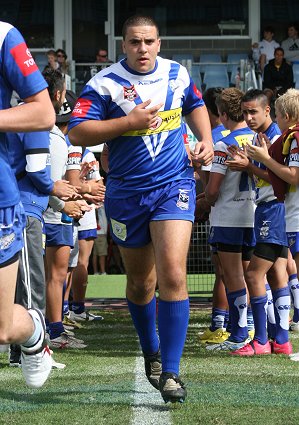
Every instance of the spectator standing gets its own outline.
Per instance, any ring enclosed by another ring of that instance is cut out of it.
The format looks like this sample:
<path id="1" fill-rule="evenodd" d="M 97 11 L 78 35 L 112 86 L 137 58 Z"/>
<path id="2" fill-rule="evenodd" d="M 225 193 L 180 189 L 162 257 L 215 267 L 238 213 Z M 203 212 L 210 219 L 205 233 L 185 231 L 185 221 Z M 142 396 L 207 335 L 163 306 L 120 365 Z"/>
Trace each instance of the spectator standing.
<path id="1" fill-rule="evenodd" d="M 271 60 L 274 59 L 274 52 L 277 47 L 279 47 L 279 43 L 273 39 L 274 33 L 273 27 L 269 26 L 264 28 L 263 35 L 263 39 L 258 43 L 254 43 L 253 46 L 252 53 L 253 59 L 256 64 L 259 64 L 261 72 L 263 73 L 265 65 Z"/>
<path id="2" fill-rule="evenodd" d="M 274 58 L 266 65 L 264 70 L 263 85 L 263 89 L 270 89 L 274 92 L 274 96 L 276 97 L 286 92 L 290 88 L 292 88 L 294 84 L 294 80 L 292 66 L 286 62 L 286 60 L 284 57 L 284 52 L 283 48 L 279 47 L 275 49 Z"/>
<path id="3" fill-rule="evenodd" d="M 164 401 L 181 402 L 186 398 L 186 389 L 179 377 L 179 367 L 188 326 L 189 306 L 186 277 L 186 259 L 194 217 L 195 197 L 194 170 L 190 165 L 183 141 L 182 114 L 199 142 L 195 146 L 192 157 L 195 162 L 207 165 L 211 162 L 213 155 L 210 126 L 207 111 L 201 95 L 188 74 L 187 70 L 178 63 L 157 57 L 161 42 L 156 24 L 151 17 L 133 16 L 124 23 L 122 46 L 127 58 L 98 73 L 85 87 L 74 110 L 69 126 L 69 136 L 72 144 L 91 146 L 108 141 L 109 151 L 109 169 L 105 202 L 106 212 L 113 239 L 119 245 L 127 275 L 127 299 L 131 315 L 138 334 L 145 359 L 146 374 L 151 384 L 160 391 Z M 159 337 L 156 331 L 156 304 L 155 289 L 158 280 L 160 297 L 158 321 Z"/>
<path id="4" fill-rule="evenodd" d="M 91 66 L 90 69 L 90 78 L 94 77 L 100 70 L 104 69 L 109 66 L 110 66 L 111 63 L 113 63 L 108 57 L 108 53 L 106 49 L 100 48 L 99 48 L 96 55 L 95 59 L 95 63 L 97 64 Z"/>
<path id="5" fill-rule="evenodd" d="M 67 56 L 66 52 L 62 49 L 57 49 L 56 52 L 57 61 L 58 65 L 58 69 L 63 75 L 65 74 L 69 74 L 70 73 L 69 64 L 67 60 Z"/>
<path id="6" fill-rule="evenodd" d="M 52 49 L 51 49 L 46 52 L 47 57 L 48 61 L 48 66 L 47 64 L 46 68 L 49 67 L 55 70 L 59 68 L 59 64 L 58 64 L 56 51 Z"/>
<path id="7" fill-rule="evenodd" d="M 16 343 L 21 345 L 21 351 L 22 372 L 28 386 L 35 388 L 41 387 L 47 379 L 52 367 L 52 361 L 50 352 L 45 340 L 45 325 L 42 313 L 37 310 L 27 310 L 23 307 L 14 303 L 19 253 L 23 246 L 22 231 L 25 224 L 25 217 L 16 180 L 9 163 L 6 134 L 8 132 L 23 132 L 48 130 L 54 123 L 54 112 L 46 89 L 47 85 L 41 75 L 22 36 L 16 28 L 6 22 L 0 22 L 0 61 L 1 65 L 0 70 L 1 79 L 0 84 L 0 170 L 0 243 L 0 344 Z M 13 89 L 24 99 L 24 104 L 14 108 L 10 108 L 10 101 Z"/>
<path id="8" fill-rule="evenodd" d="M 281 46 L 284 50 L 286 62 L 287 61 L 290 63 L 299 62 L 299 41 L 298 30 L 299 32 L 298 24 L 294 23 L 293 23 L 288 26 L 288 38 L 282 41 Z"/>

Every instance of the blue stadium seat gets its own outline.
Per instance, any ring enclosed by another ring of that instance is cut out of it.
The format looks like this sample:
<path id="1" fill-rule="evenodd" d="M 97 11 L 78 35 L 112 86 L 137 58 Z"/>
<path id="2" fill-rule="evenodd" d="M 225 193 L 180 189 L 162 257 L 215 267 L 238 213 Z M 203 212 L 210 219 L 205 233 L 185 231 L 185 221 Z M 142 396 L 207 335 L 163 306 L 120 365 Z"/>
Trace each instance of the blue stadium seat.
<path id="1" fill-rule="evenodd" d="M 192 54 L 191 53 L 188 53 L 184 54 L 174 54 L 171 59 L 184 65 L 187 60 L 192 60 L 190 61 L 194 62 L 194 58 Z M 182 63 L 183 62 L 185 63 Z"/>
<path id="2" fill-rule="evenodd" d="M 222 62 L 222 59 L 220 54 L 214 53 L 202 53 L 200 57 L 200 69 L 203 74 L 205 72 L 206 64 L 218 64 Z"/>
<path id="3" fill-rule="evenodd" d="M 203 83 L 206 87 L 204 88 L 207 89 L 211 87 L 222 87 L 226 88 L 229 87 L 229 79 L 228 74 L 227 72 L 223 72 L 220 74 L 205 74 L 203 79 Z"/>
<path id="4" fill-rule="evenodd" d="M 232 72 L 234 70 L 239 66 L 241 58 L 242 59 L 248 59 L 248 53 L 244 53 L 232 53 L 228 54 L 227 58 L 227 62 L 228 72 Z"/>

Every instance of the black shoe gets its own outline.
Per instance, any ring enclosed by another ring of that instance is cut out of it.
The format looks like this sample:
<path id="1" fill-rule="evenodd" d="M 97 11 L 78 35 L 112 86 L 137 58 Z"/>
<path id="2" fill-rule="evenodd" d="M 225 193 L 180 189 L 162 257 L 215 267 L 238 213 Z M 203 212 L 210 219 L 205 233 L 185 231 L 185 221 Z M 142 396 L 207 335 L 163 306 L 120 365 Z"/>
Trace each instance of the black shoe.
<path id="1" fill-rule="evenodd" d="M 160 349 L 156 354 L 150 355 L 148 355 L 144 354 L 145 372 L 148 379 L 152 386 L 158 390 L 159 390 L 159 382 L 160 376 L 162 372 L 162 365 L 161 360 Z"/>
<path id="2" fill-rule="evenodd" d="M 185 399 L 187 394 L 184 383 L 182 382 L 176 374 L 167 372 L 163 372 L 160 377 L 159 384 L 160 391 L 163 399 L 165 403 L 169 402 L 169 401 L 173 403 L 178 402 L 182 403 Z"/>
<path id="3" fill-rule="evenodd" d="M 21 350 L 20 345 L 16 344 L 11 344 L 10 347 L 9 362 L 9 366 L 12 367 L 21 367 Z"/>

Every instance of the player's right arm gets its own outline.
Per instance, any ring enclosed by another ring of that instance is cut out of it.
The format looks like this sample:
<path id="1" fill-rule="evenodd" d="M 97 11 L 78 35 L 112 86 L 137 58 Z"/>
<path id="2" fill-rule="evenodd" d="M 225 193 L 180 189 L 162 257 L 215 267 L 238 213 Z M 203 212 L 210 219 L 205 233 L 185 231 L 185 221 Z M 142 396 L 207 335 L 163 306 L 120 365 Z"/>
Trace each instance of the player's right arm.
<path id="1" fill-rule="evenodd" d="M 154 106 L 148 107 L 152 101 L 148 100 L 137 105 L 128 115 L 117 118 L 100 120 L 96 119 L 86 119 L 74 126 L 70 126 L 69 133 L 68 133 L 71 143 L 76 146 L 94 146 L 115 138 L 131 130 L 139 130 L 152 127 L 156 124 L 157 117 L 159 109 L 163 104 L 159 104 Z M 78 117 L 77 107 L 72 114 Z M 78 101 L 84 102 L 84 99 Z"/>

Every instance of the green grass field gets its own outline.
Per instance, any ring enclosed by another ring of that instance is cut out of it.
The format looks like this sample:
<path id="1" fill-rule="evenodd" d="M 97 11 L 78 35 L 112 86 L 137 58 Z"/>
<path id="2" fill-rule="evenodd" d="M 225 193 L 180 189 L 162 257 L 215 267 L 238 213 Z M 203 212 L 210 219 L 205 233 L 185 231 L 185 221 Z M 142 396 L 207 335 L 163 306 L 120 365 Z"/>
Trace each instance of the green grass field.
<path id="1" fill-rule="evenodd" d="M 137 340 L 127 309 L 102 311 L 105 321 L 86 323 L 83 329 L 76 331 L 76 336 L 83 338 L 89 346 L 83 350 L 63 350 L 54 352 L 55 360 L 67 364 L 65 370 L 53 370 L 49 380 L 41 390 L 31 390 L 26 388 L 19 369 L 8 367 L 7 354 L 0 354 L 0 424 L 43 424 L 73 425 L 78 424 L 91 425 L 127 425 L 131 424 L 150 425 L 190 425 L 196 424 L 211 425 L 299 425 L 299 363 L 290 361 L 288 357 L 275 355 L 251 358 L 236 358 L 224 353 L 210 353 L 198 344 L 198 332 L 206 327 L 209 321 L 209 312 L 205 311 L 192 310 L 185 349 L 181 367 L 181 376 L 187 385 L 188 395 L 186 403 L 173 405 L 169 404 L 165 405 L 157 391 L 148 384 L 135 383 L 136 369 L 140 356 Z M 299 351 L 299 334 L 292 334 L 294 350 Z"/>
<path id="2" fill-rule="evenodd" d="M 87 293 L 87 298 L 125 298 L 126 275 L 90 275 L 88 280 Z M 207 274 L 205 275 L 188 275 L 188 287 L 190 294 L 199 294 L 202 296 L 211 296 L 213 288 L 214 280 L 214 275 Z"/>

